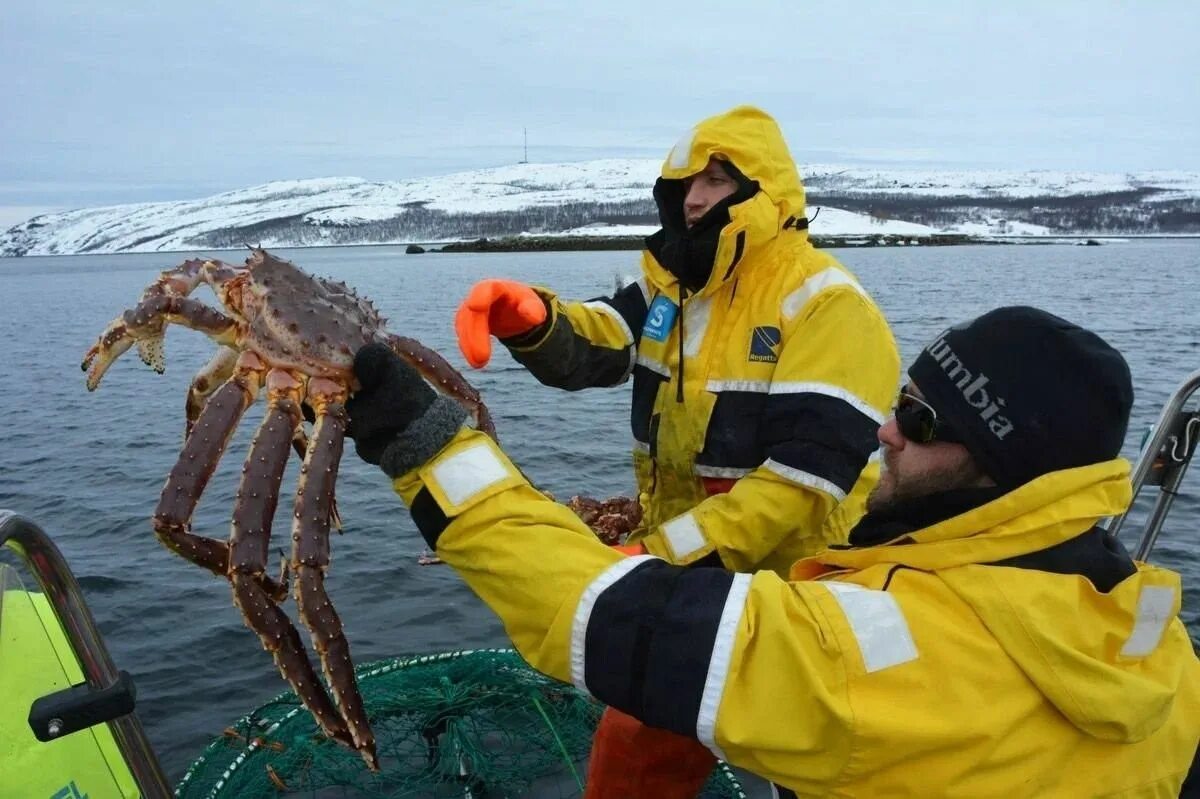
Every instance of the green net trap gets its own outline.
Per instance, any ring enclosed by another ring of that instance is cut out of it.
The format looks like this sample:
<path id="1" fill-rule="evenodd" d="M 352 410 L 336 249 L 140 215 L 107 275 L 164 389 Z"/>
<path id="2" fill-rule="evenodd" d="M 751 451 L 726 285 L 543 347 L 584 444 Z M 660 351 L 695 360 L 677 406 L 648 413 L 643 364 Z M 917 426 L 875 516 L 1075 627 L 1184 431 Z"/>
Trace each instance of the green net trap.
<path id="1" fill-rule="evenodd" d="M 357 679 L 376 737 L 381 770 L 372 774 L 357 753 L 326 739 L 293 692 L 285 692 L 237 721 L 202 752 L 189 768 L 175 792 L 184 799 L 311 797 L 362 797 L 494 799 L 505 797 L 581 797 L 592 735 L 604 707 L 574 687 L 549 679 L 533 670 L 513 650 L 478 650 L 385 660 L 358 667 Z M 745 794 L 731 769 L 719 763 L 701 795 L 707 799 L 744 799 Z"/>

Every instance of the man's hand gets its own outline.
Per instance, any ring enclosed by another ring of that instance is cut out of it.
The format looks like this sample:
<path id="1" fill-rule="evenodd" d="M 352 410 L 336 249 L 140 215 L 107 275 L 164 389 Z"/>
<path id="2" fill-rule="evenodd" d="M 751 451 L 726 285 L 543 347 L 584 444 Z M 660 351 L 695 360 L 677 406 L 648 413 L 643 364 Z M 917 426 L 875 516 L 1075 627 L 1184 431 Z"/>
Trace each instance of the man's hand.
<path id="1" fill-rule="evenodd" d="M 475 368 L 482 368 L 491 359 L 491 337 L 508 338 L 526 333 L 545 322 L 547 315 L 546 305 L 540 296 L 528 286 L 514 281 L 495 279 L 486 279 L 475 284 L 458 309 L 455 319 L 455 327 L 460 348 L 469 364 Z"/>
<path id="2" fill-rule="evenodd" d="M 350 421 L 345 435 L 354 440 L 356 452 L 364 461 L 380 466 L 383 471 L 394 478 L 425 462 L 452 438 L 466 417 L 466 410 L 447 398 L 438 396 L 414 368 L 383 344 L 374 343 L 364 346 L 355 354 L 354 371 L 361 387 L 345 404 Z"/>

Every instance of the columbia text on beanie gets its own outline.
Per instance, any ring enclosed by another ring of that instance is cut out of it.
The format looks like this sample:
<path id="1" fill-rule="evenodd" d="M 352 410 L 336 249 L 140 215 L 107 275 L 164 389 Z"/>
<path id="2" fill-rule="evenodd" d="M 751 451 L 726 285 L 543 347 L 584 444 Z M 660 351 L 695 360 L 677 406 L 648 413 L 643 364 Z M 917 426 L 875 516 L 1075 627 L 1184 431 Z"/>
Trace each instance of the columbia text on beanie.
<path id="1" fill-rule="evenodd" d="M 1117 457 L 1125 437 L 1133 396 L 1130 370 L 1120 353 L 1092 332 L 1039 309 L 1021 306 L 999 308 L 974 320 L 946 330 L 922 351 L 908 372 L 928 402 L 964 439 L 964 445 L 992 480 L 1010 489 L 1052 471 L 1100 462 Z"/>

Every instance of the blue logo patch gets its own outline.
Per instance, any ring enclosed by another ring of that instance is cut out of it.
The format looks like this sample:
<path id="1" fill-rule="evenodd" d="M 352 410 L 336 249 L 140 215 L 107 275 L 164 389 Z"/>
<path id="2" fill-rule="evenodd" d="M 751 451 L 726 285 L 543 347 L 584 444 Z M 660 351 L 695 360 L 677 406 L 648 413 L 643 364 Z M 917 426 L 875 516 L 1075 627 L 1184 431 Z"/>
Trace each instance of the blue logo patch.
<path id="1" fill-rule="evenodd" d="M 663 343 L 668 337 L 678 310 L 676 305 L 664 296 L 658 296 L 649 307 L 642 332 L 643 336 Z"/>
<path id="2" fill-rule="evenodd" d="M 81 794 L 73 780 L 67 785 L 60 789 L 53 794 L 49 799 L 88 799 L 87 794 Z"/>
<path id="3" fill-rule="evenodd" d="M 776 350 L 781 341 L 781 334 L 779 328 L 771 326 L 760 326 L 753 329 L 749 351 L 748 360 L 754 362 L 762 362 L 775 363 L 779 360 Z"/>

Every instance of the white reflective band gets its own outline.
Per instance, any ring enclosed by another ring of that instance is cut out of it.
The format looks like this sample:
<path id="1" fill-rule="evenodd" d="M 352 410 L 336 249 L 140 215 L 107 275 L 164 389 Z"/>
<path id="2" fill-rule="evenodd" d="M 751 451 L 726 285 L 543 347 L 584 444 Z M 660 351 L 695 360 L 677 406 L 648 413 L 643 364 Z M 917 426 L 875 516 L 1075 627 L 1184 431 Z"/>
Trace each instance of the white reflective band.
<path id="1" fill-rule="evenodd" d="M 712 301 L 710 297 L 687 300 L 684 315 L 685 320 L 684 327 L 685 340 L 684 345 L 684 353 L 686 357 L 694 357 L 698 355 L 710 320 Z"/>
<path id="2" fill-rule="evenodd" d="M 825 479 L 778 462 L 769 458 L 763 465 L 771 471 L 792 482 L 822 491 L 834 497 L 839 503 L 845 499 L 846 493 L 835 484 Z"/>
<path id="3" fill-rule="evenodd" d="M 735 574 L 720 618 L 702 694 L 696 725 L 697 739 L 722 760 L 728 759 L 715 741 L 715 726 L 726 682 L 728 677 L 738 630 L 743 613 L 752 578 L 750 574 Z"/>
<path id="4" fill-rule="evenodd" d="M 789 320 L 795 317 L 814 296 L 820 292 L 831 287 L 843 285 L 850 286 L 865 296 L 865 292 L 859 284 L 847 273 L 831 267 L 809 278 L 801 286 L 786 297 L 782 304 L 782 312 L 785 319 Z"/>
<path id="5" fill-rule="evenodd" d="M 670 369 L 664 364 L 639 353 L 636 363 L 660 375 L 669 379 L 671 376 Z"/>
<path id="6" fill-rule="evenodd" d="M 859 585 L 834 581 L 823 581 L 818 583 L 828 588 L 839 603 L 857 641 L 866 672 L 871 673 L 917 659 L 918 654 L 904 615 L 894 597 L 887 592 L 868 589 Z"/>
<path id="7" fill-rule="evenodd" d="M 698 464 L 694 466 L 694 473 L 702 477 L 734 479 L 738 479 L 750 473 L 754 469 L 735 467 L 721 467 L 701 465 Z"/>
<path id="8" fill-rule="evenodd" d="M 654 559 L 649 554 L 624 558 L 603 571 L 584 591 L 576 608 L 572 624 L 570 655 L 571 681 L 579 690 L 588 691 L 585 682 L 585 650 L 587 629 L 592 611 L 601 594 L 608 588 L 645 560 Z"/>
<path id="9" fill-rule="evenodd" d="M 681 169 L 687 167 L 690 159 L 690 155 L 694 140 L 697 130 L 694 128 L 686 132 L 677 142 L 672 149 L 668 160 L 669 166 L 674 169 Z"/>
<path id="10" fill-rule="evenodd" d="M 1134 627 L 1120 654 L 1127 657 L 1140 657 L 1150 654 L 1158 645 L 1167 624 L 1175 616 L 1175 607 L 1176 593 L 1174 587 L 1162 586 L 1144 586 L 1139 596 Z"/>
<path id="11" fill-rule="evenodd" d="M 582 307 L 591 309 L 609 316 L 618 324 L 625 337 L 626 344 L 633 345 L 635 341 L 633 334 L 622 316 L 610 305 L 604 302 L 599 301 L 583 302 Z"/>
<path id="12" fill-rule="evenodd" d="M 728 391 L 758 393 L 768 393 L 772 387 L 770 381 L 736 380 L 723 381 L 717 380 L 709 380 L 706 385 L 708 392 L 719 393 Z"/>
<path id="13" fill-rule="evenodd" d="M 769 392 L 773 395 L 780 394 L 798 394 L 813 393 L 838 399 L 850 405 L 864 415 L 881 425 L 886 421 L 884 415 L 868 403 L 844 388 L 832 384 L 816 382 L 779 382 L 771 384 Z"/>
<path id="14" fill-rule="evenodd" d="M 450 502 L 456 506 L 461 505 L 490 486 L 510 476 L 509 470 L 488 444 L 483 443 L 463 450 L 435 464 L 431 471 L 433 480 L 442 490 Z"/>
<path id="15" fill-rule="evenodd" d="M 692 513 L 686 513 L 662 524 L 662 528 L 664 535 L 674 554 L 677 559 L 682 559 L 706 546 L 707 542 Z"/>
<path id="16" fill-rule="evenodd" d="M 634 439 L 633 449 L 640 452 L 649 453 L 650 447 L 648 443 L 644 442 Z"/>

